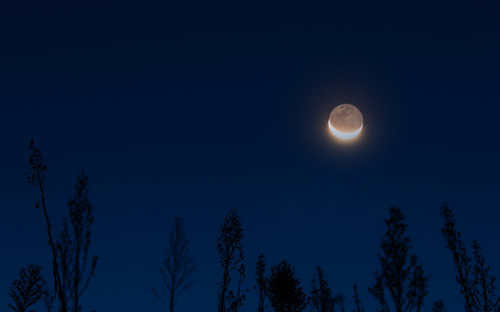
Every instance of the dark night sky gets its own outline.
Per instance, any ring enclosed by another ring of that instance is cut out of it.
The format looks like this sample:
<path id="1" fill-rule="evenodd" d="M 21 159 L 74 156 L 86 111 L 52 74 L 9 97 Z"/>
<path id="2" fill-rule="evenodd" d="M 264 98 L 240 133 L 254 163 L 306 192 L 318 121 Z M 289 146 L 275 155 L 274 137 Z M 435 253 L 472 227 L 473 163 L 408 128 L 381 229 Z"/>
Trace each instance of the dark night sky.
<path id="1" fill-rule="evenodd" d="M 500 26 L 497 7 L 415 6 L 348 4 L 324 7 L 286 2 L 258 7 L 254 3 L 158 5 L 121 2 L 107 5 L 49 6 L 37 4 L 0 8 L 0 92 L 2 141 L 0 191 L 0 306 L 7 306 L 7 288 L 21 266 L 36 262 L 48 268 L 48 251 L 41 212 L 34 208 L 37 192 L 25 183 L 28 137 L 36 136 L 49 161 L 49 203 L 53 218 L 60 222 L 76 176 L 82 167 L 89 173 L 95 213 L 95 253 L 100 256 L 97 276 L 84 300 L 87 308 L 102 311 L 160 311 L 163 307 L 154 302 L 150 289 L 159 284 L 158 269 L 172 216 L 183 215 L 199 270 L 195 287 L 178 308 L 180 312 L 216 309 L 216 283 L 221 275 L 216 262 L 215 237 L 226 211 L 237 207 L 246 229 L 245 251 L 252 281 L 257 253 L 264 252 L 272 265 L 285 258 L 293 264 L 308 290 L 314 265 L 324 265 L 333 288 L 351 296 L 351 283 L 358 282 L 368 310 L 374 310 L 366 288 L 372 283 L 378 249 L 389 205 L 396 204 L 404 209 L 416 251 L 432 281 L 426 309 L 434 299 L 443 298 L 450 312 L 461 309 L 451 258 L 440 235 L 439 205 L 445 200 L 456 210 L 460 227 L 467 239 L 479 239 L 494 270 L 499 273 L 498 182 L 500 173 L 498 135 L 500 64 Z M 358 105 L 367 122 L 364 136 L 355 145 L 343 146 L 332 141 L 325 128 L 330 109 L 344 101 Z M 255 295 L 251 292 L 246 311 L 254 311 Z"/>

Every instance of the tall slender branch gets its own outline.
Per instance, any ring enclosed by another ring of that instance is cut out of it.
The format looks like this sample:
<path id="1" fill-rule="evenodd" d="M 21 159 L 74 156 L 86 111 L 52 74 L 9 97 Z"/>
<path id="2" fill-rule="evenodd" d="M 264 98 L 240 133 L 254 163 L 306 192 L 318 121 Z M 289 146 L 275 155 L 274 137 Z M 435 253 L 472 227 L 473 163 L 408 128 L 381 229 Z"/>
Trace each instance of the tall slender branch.
<path id="1" fill-rule="evenodd" d="M 54 290 L 56 293 L 58 298 L 61 302 L 62 309 L 61 312 L 66 312 L 66 302 L 64 293 L 61 282 L 61 278 L 59 274 L 58 254 L 57 253 L 56 243 L 54 240 L 52 226 L 50 219 L 46 202 L 46 196 L 44 187 L 45 173 L 47 170 L 47 166 L 44 161 L 41 151 L 35 144 L 34 139 L 32 139 L 29 146 L 30 152 L 29 162 L 31 167 L 31 174 L 29 177 L 29 182 L 33 185 L 38 186 L 40 194 L 40 200 L 48 237 L 48 241 L 52 255 L 52 271 L 54 286 Z M 39 205 L 37 202 L 36 206 L 38 209 Z"/>

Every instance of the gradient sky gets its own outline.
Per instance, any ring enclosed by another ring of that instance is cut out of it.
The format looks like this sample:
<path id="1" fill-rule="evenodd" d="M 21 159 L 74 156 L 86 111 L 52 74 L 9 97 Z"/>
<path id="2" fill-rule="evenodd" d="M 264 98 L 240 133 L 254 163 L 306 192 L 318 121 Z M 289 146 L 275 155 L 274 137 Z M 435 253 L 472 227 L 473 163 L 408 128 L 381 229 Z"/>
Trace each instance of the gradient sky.
<path id="1" fill-rule="evenodd" d="M 467 240 L 479 239 L 495 273 L 500 271 L 498 189 L 500 173 L 498 135 L 500 64 L 500 24 L 496 15 L 500 7 L 422 6 L 408 4 L 317 6 L 287 2 L 259 7 L 255 3 L 163 5 L 120 3 L 47 6 L 39 4 L 0 8 L 0 93 L 2 149 L 0 155 L 0 305 L 6 307 L 8 287 L 22 265 L 38 262 L 48 269 L 49 258 L 41 211 L 34 208 L 38 193 L 25 182 L 28 140 L 34 134 L 49 163 L 48 195 L 50 214 L 58 223 L 66 213 L 66 203 L 78 172 L 84 167 L 90 177 L 90 195 L 95 207 L 94 251 L 100 258 L 97 275 L 83 301 L 88 311 L 159 311 L 166 308 L 155 302 L 150 289 L 160 284 L 158 271 L 172 216 L 184 216 L 198 270 L 195 286 L 180 304 L 178 312 L 216 309 L 216 283 L 222 275 L 216 263 L 215 238 L 224 215 L 231 207 L 239 209 L 246 232 L 244 245 L 249 269 L 249 287 L 253 286 L 254 264 L 261 251 L 272 265 L 285 258 L 293 264 L 308 291 L 314 265 L 323 265 L 333 288 L 351 297 L 352 283 L 357 282 L 368 310 L 374 311 L 367 288 L 371 285 L 388 206 L 399 205 L 405 212 L 416 251 L 431 279 L 426 311 L 434 300 L 442 297 L 450 312 L 462 309 L 451 260 L 440 234 L 439 205 L 446 200 L 457 213 L 458 225 Z M 328 135 L 326 123 L 330 109 L 346 101 L 354 104 L 363 112 L 366 126 L 362 139 L 352 146 L 337 145 Z M 246 312 L 255 310 L 255 293 L 250 293 Z"/>

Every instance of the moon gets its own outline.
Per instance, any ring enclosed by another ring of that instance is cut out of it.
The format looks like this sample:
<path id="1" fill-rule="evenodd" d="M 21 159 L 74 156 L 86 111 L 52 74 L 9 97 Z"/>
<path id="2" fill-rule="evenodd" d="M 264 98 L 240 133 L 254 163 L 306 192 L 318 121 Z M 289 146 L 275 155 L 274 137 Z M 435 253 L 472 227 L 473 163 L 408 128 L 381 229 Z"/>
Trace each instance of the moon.
<path id="1" fill-rule="evenodd" d="M 337 138 L 343 141 L 351 141 L 357 138 L 361 133 L 363 129 L 363 117 L 361 113 L 358 108 L 351 104 L 342 104 L 335 107 L 330 114 L 328 122 L 328 126 L 331 133 Z"/>

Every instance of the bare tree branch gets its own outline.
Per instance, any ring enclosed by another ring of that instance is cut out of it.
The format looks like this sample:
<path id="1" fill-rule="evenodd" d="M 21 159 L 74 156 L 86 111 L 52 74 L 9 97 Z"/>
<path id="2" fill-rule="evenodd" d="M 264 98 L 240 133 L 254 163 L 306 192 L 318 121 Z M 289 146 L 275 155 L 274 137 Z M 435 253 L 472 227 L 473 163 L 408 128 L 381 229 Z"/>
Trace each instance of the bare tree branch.
<path id="1" fill-rule="evenodd" d="M 179 297 L 193 285 L 191 278 L 196 269 L 196 267 L 191 257 L 189 249 L 189 241 L 186 236 L 183 219 L 179 217 L 174 217 L 174 226 L 169 236 L 169 242 L 165 252 L 165 257 L 160 268 L 160 275 L 162 279 L 164 291 L 162 292 L 153 288 L 153 294 L 161 300 L 169 303 L 169 311 L 174 312 L 176 306 L 178 302 Z"/>
<path id="2" fill-rule="evenodd" d="M 40 266 L 34 265 L 30 265 L 25 268 L 20 269 L 19 278 L 13 281 L 9 289 L 9 296 L 13 302 L 8 305 L 11 310 L 17 312 L 27 312 L 30 307 L 34 305 L 48 294 L 47 292 L 46 283 L 41 274 L 41 270 Z"/>
<path id="3" fill-rule="evenodd" d="M 417 263 L 417 257 L 414 255 L 410 255 L 411 241 L 406 232 L 407 226 L 404 222 L 404 216 L 400 209 L 396 207 L 392 207 L 389 211 L 389 218 L 385 220 L 387 229 L 382 240 L 381 248 L 382 252 L 379 256 L 380 266 L 380 270 L 376 273 L 374 286 L 369 289 L 372 294 L 379 304 L 378 311 L 385 312 L 390 311 L 385 295 L 384 289 L 388 289 L 392 305 L 396 312 L 420 311 L 424 303 L 424 299 L 427 295 L 428 279 L 424 274 L 422 266 Z"/>
<path id="4" fill-rule="evenodd" d="M 241 290 L 241 285 L 245 276 L 244 266 L 242 266 L 244 260 L 242 244 L 243 234 L 243 230 L 240 219 L 235 210 L 231 210 L 225 217 L 224 222 L 217 238 L 217 250 L 219 257 L 219 261 L 223 270 L 223 277 L 220 286 L 218 297 L 218 312 L 237 311 L 241 307 L 245 298 L 244 294 Z M 234 271 L 238 272 L 239 278 L 237 290 L 230 290 L 232 277 L 231 276 Z"/>

